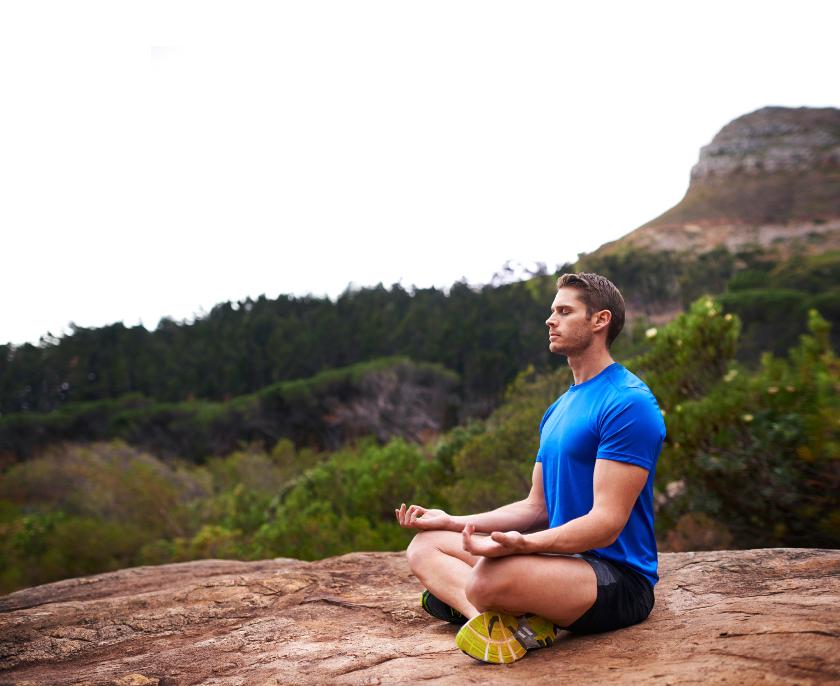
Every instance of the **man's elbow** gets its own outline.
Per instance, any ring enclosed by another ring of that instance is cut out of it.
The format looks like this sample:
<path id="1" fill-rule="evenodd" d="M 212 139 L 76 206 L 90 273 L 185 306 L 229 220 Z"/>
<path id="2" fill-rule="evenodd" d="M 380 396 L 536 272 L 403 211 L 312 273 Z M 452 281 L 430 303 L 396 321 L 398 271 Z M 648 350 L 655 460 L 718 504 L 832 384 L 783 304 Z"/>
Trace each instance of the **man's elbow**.
<path id="1" fill-rule="evenodd" d="M 611 534 L 607 539 L 607 543 L 602 547 L 607 547 L 615 543 L 617 540 L 621 532 L 621 529 L 616 532 Z"/>
<path id="2" fill-rule="evenodd" d="M 596 514 L 600 531 L 602 544 L 600 547 L 608 547 L 617 541 L 626 524 L 626 518 L 615 516 L 614 514 L 606 512 L 597 512 Z"/>
<path id="3" fill-rule="evenodd" d="M 531 524 L 526 528 L 529 530 L 538 530 L 546 528 L 549 522 L 548 513 L 544 501 L 528 499 L 527 498 L 526 503 L 532 513 L 532 517 Z"/>

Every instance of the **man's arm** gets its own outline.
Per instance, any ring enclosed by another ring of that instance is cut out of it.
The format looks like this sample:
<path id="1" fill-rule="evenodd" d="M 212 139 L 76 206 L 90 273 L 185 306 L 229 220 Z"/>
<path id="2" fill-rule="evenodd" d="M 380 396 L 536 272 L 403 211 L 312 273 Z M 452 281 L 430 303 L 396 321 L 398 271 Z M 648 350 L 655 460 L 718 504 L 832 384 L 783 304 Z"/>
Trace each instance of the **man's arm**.
<path id="1" fill-rule="evenodd" d="M 531 552 L 578 553 L 594 548 L 606 547 L 614 542 L 626 525 L 633 507 L 646 483 L 649 472 L 644 468 L 631 464 L 608 459 L 596 459 L 593 478 L 593 507 L 590 512 L 561 526 L 525 536 Z"/>
<path id="2" fill-rule="evenodd" d="M 593 478 L 593 506 L 589 513 L 557 527 L 525 535 L 496 529 L 488 539 L 471 539 L 472 527 L 464 528 L 464 549 L 475 554 L 493 557 L 515 554 L 552 553 L 579 553 L 590 549 L 608 546 L 615 541 L 627 523 L 632 509 L 648 478 L 648 471 L 639 466 L 607 459 L 596 459 Z"/>
<path id="3" fill-rule="evenodd" d="M 472 524 L 477 532 L 489 533 L 495 531 L 514 531 L 523 532 L 547 526 L 548 520 L 543 488 L 542 464 L 537 461 L 533 470 L 531 490 L 527 498 L 498 508 L 492 511 L 473 515 L 453 516 L 439 510 L 428 510 L 416 504 L 406 508 L 404 503 L 400 509 L 395 511 L 401 526 L 408 528 L 417 528 L 423 530 L 445 530 L 461 532 L 467 523 Z"/>

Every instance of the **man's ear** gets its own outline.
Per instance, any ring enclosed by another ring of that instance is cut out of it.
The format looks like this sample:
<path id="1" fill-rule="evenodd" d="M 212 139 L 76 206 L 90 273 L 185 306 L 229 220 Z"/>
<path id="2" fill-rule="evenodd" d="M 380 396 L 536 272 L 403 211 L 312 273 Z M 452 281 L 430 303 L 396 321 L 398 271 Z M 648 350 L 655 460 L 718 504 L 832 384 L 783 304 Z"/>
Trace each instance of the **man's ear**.
<path id="1" fill-rule="evenodd" d="M 592 319 L 593 332 L 599 332 L 608 329 L 612 318 L 612 314 L 610 310 L 602 310 L 595 313 Z"/>

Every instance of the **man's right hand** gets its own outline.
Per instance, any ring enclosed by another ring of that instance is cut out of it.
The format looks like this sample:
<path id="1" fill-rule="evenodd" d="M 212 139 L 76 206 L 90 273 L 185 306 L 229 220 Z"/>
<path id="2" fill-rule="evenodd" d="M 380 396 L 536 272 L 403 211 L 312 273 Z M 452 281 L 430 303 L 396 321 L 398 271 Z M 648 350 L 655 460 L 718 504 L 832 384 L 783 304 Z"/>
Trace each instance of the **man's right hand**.
<path id="1" fill-rule="evenodd" d="M 405 528 L 411 528 L 421 530 L 454 530 L 454 523 L 452 517 L 444 511 L 439 509 L 427 509 L 417 505 L 411 505 L 407 508 L 405 503 L 402 503 L 401 507 L 395 510 L 396 517 L 401 526 Z"/>

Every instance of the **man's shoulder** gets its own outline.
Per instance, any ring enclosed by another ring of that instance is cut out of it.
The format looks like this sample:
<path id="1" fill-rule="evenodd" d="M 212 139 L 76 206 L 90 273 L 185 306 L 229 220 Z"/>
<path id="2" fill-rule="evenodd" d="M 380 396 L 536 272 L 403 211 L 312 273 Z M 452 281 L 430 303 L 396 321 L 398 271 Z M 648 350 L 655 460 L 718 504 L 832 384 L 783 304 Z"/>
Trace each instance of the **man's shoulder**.
<path id="1" fill-rule="evenodd" d="M 608 379 L 615 396 L 619 398 L 626 398 L 631 401 L 643 397 L 652 397 L 655 402 L 655 397 L 650 389 L 642 379 L 622 365 L 618 363 L 612 368 Z"/>
<path id="2" fill-rule="evenodd" d="M 652 391 L 642 379 L 621 365 L 617 365 L 617 369 L 610 375 L 610 380 L 612 391 L 606 399 L 604 410 L 615 412 L 633 411 L 654 416 L 662 423 L 662 417 L 658 402 Z"/>

